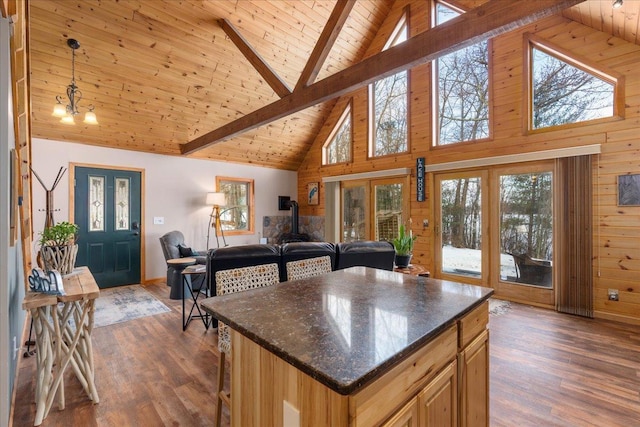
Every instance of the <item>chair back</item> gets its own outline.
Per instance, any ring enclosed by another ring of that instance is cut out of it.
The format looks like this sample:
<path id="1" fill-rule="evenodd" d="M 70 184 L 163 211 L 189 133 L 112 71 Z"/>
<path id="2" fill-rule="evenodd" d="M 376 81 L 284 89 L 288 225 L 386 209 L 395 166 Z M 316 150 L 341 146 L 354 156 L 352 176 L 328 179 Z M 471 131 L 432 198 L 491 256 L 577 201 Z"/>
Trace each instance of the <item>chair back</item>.
<path id="1" fill-rule="evenodd" d="M 215 274 L 216 288 L 216 296 L 225 295 L 268 286 L 279 283 L 279 268 L 277 263 L 272 263 L 217 271 Z M 222 322 L 218 321 L 218 349 L 226 354 L 231 354 L 231 343 L 229 327 Z"/>
<path id="2" fill-rule="evenodd" d="M 328 273 L 332 271 L 331 264 L 331 258 L 328 256 L 323 256 L 321 257 L 311 258 L 288 262 L 286 265 L 287 280 L 294 280 L 303 279 L 316 276 L 322 274 Z"/>
<path id="3" fill-rule="evenodd" d="M 209 283 L 210 289 L 217 289 L 216 280 L 216 273 L 223 270 L 275 263 L 280 264 L 280 249 L 278 245 L 264 244 L 251 244 L 213 249 L 209 251 L 207 262 L 207 270 L 209 274 Z"/>
<path id="4" fill-rule="evenodd" d="M 332 242 L 292 242 L 281 245 L 281 262 L 280 267 L 281 281 L 287 281 L 286 266 L 288 262 L 325 256 L 329 256 L 330 260 L 331 270 L 335 269 L 335 261 L 336 257 L 335 246 Z"/>
<path id="5" fill-rule="evenodd" d="M 159 238 L 165 259 L 166 260 L 172 259 L 176 259 L 181 257 L 179 250 L 179 245 L 184 244 L 184 236 L 182 232 L 175 230 L 165 234 Z"/>
<path id="6" fill-rule="evenodd" d="M 395 250 L 392 244 L 386 241 L 356 241 L 354 242 L 345 242 L 336 244 L 336 270 L 356 266 L 364 266 L 392 271 L 394 266 Z"/>

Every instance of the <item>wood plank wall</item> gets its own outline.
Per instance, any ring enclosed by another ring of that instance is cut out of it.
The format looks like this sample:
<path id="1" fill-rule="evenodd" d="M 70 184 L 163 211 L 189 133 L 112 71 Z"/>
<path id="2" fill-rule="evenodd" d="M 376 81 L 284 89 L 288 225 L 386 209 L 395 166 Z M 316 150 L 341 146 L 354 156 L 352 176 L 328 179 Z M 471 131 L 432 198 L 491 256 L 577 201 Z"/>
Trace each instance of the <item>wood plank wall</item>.
<path id="1" fill-rule="evenodd" d="M 9 0 L 8 5 L 9 14 L 13 20 L 10 44 L 11 58 L 11 73 L 14 127 L 17 158 L 18 156 L 20 179 L 18 185 L 18 194 L 21 199 L 19 210 L 25 289 L 27 285 L 26 279 L 30 273 L 32 268 L 31 250 L 32 238 L 31 192 L 31 133 L 30 110 L 29 79 L 28 11 L 27 0 Z"/>
<path id="2" fill-rule="evenodd" d="M 490 45 L 492 50 L 493 137 L 490 141 L 431 148 L 430 64 L 411 69 L 410 77 L 410 153 L 375 159 L 367 159 L 367 90 L 361 90 L 339 100 L 318 134 L 312 147 L 298 171 L 299 199 L 304 201 L 308 182 L 322 182 L 322 177 L 406 167 L 415 168 L 415 158 L 425 157 L 428 164 L 595 144 L 602 144 L 602 153 L 593 161 L 593 243 L 594 307 L 596 317 L 606 318 L 640 324 L 640 246 L 636 243 L 640 237 L 640 207 L 617 206 L 617 175 L 640 173 L 640 47 L 556 15 L 521 29 L 493 39 Z M 623 75 L 625 80 L 625 118 L 582 126 L 528 134 L 524 131 L 524 36 L 530 33 L 586 60 L 594 62 Z M 422 218 L 434 223 L 433 176 L 427 173 L 427 201 L 416 202 L 415 171 L 411 178 L 411 215 L 415 234 L 419 235 L 414 252 L 414 262 L 425 266 L 433 272 L 434 238 L 431 227 L 422 230 Z M 321 148 L 350 98 L 353 112 L 353 161 L 346 164 L 321 166 Z M 410 6 L 410 33 L 415 34 L 428 28 L 430 20 L 430 1 L 397 1 L 368 51 L 367 56 L 379 51 L 397 22 L 405 6 Z M 319 206 L 308 206 L 302 203 L 299 210 L 302 215 L 324 215 L 324 186 L 321 185 Z M 618 289 L 619 301 L 608 301 L 608 289 Z"/>

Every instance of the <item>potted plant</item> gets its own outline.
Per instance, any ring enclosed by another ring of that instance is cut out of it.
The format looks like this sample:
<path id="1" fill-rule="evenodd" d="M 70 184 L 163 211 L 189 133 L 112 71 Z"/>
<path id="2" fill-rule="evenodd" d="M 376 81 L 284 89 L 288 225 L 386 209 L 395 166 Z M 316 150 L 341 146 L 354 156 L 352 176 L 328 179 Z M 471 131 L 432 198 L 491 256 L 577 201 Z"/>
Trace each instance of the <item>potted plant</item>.
<path id="1" fill-rule="evenodd" d="M 40 238 L 39 242 L 41 246 L 40 252 L 45 271 L 56 270 L 62 275 L 70 274 L 73 270 L 75 264 L 78 248 L 75 242 L 78 225 L 67 222 L 61 222 L 46 228 L 40 234 Z"/>
<path id="2" fill-rule="evenodd" d="M 396 253 L 395 258 L 395 263 L 398 268 L 406 268 L 409 266 L 412 256 L 412 252 L 414 241 L 418 238 L 412 235 L 411 229 L 407 235 L 404 224 L 401 224 L 399 228 L 398 236 L 392 241 Z"/>

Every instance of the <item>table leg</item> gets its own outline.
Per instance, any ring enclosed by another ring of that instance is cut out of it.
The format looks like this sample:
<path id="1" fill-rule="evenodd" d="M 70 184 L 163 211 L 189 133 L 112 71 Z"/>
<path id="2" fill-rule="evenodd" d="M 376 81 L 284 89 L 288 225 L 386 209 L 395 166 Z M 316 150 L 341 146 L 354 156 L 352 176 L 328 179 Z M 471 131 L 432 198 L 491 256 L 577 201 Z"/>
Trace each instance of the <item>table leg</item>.
<path id="1" fill-rule="evenodd" d="M 53 331 L 49 319 L 51 311 L 51 306 L 45 306 L 30 310 L 34 323 L 34 328 L 36 332 L 37 359 L 38 373 L 36 384 L 36 413 L 34 423 L 35 426 L 39 426 L 48 413 L 46 402 L 49 395 L 52 391 L 53 376 L 52 372 L 55 358 L 52 336 Z"/>

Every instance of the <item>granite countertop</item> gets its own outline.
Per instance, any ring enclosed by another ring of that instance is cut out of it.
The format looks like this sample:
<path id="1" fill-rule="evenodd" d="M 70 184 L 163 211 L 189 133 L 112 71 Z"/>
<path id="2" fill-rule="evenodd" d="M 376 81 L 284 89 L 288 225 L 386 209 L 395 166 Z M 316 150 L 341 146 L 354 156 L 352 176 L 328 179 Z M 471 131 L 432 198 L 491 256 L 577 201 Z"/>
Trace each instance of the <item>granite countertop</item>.
<path id="1" fill-rule="evenodd" d="M 340 394 L 349 395 L 380 376 L 483 302 L 493 293 L 493 289 L 363 267 L 352 267 L 308 279 L 286 282 L 265 288 L 206 299 L 200 304 L 205 310 L 248 338 Z"/>

